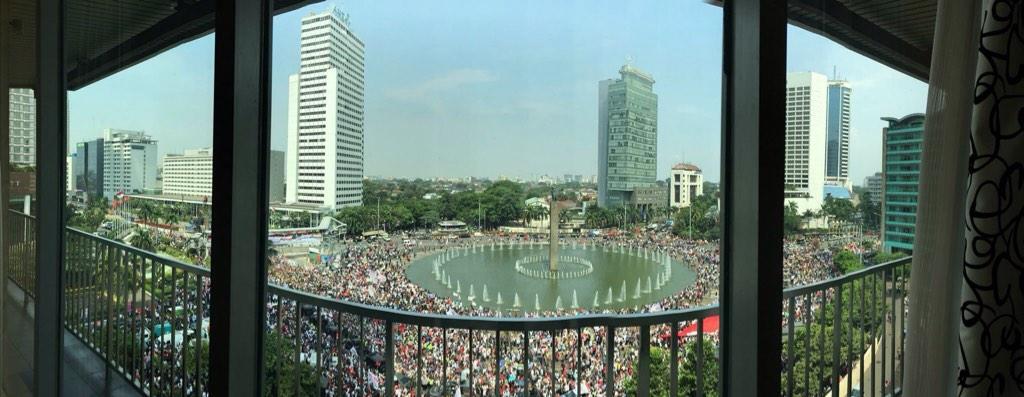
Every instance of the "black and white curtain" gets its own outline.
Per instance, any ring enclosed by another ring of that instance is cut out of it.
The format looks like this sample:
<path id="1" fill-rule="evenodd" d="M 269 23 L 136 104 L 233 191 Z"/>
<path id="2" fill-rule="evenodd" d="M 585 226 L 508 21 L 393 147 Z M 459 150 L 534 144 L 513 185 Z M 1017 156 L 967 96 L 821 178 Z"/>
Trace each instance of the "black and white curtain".
<path id="1" fill-rule="evenodd" d="M 960 366 L 958 380 L 959 396 L 1011 396 L 1024 395 L 1024 256 L 1024 138 L 1024 23 L 1024 0 L 986 0 L 978 3 L 983 7 L 975 90 L 965 214 L 965 241 L 960 332 Z M 924 267 L 913 271 L 928 271 Z"/>

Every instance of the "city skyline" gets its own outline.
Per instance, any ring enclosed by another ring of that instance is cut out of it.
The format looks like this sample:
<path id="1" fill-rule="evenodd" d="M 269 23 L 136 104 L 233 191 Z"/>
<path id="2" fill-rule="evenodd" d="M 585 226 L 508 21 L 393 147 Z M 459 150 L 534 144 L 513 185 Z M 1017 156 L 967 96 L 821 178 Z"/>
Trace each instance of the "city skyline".
<path id="1" fill-rule="evenodd" d="M 595 82 L 605 78 L 629 56 L 658 79 L 660 97 L 657 178 L 666 179 L 672 164 L 684 161 L 700 165 L 707 181 L 720 181 L 721 9 L 701 3 L 647 3 L 609 12 L 588 3 L 542 4 L 533 2 L 459 7 L 443 2 L 430 7 L 450 9 L 451 27 L 440 28 L 419 3 L 400 7 L 354 2 L 340 8 L 352 16 L 353 29 L 373 51 L 367 55 L 366 76 L 365 175 L 413 178 L 448 176 L 505 176 L 527 178 L 538 175 L 597 174 Z M 212 34 L 174 49 L 69 95 L 70 144 L 97 137 L 104 127 L 145 130 L 161 142 L 160 155 L 212 143 Z M 881 115 L 921 112 L 925 101 L 926 84 L 856 54 L 818 35 L 790 26 L 788 70 L 832 71 L 834 65 L 854 89 L 851 123 L 850 179 L 857 181 L 881 169 Z M 306 15 L 330 8 L 322 3 L 275 17 L 272 101 L 272 149 L 285 150 L 288 75 L 298 72 L 299 21 Z M 603 28 L 615 18 L 648 22 L 613 31 Z M 537 144 L 545 137 L 553 139 L 550 145 Z M 679 37 L 667 44 L 663 37 Z M 688 23 L 665 23 L 681 19 Z"/>

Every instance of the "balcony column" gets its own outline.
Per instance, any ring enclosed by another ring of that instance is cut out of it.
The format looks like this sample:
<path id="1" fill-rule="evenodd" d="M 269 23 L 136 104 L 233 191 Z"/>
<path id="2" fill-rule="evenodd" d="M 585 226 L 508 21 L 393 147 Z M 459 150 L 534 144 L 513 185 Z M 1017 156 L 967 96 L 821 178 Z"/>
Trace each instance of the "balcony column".
<path id="1" fill-rule="evenodd" d="M 10 78 L 9 80 L 10 45 L 9 30 L 0 28 L 0 95 L 3 95 L 0 99 L 0 159 L 9 159 L 9 135 L 10 131 L 9 96 Z M 7 291 L 7 268 L 9 264 L 9 255 L 7 233 L 8 218 L 7 203 L 9 203 L 9 161 L 0 161 L 0 202 L 5 204 L 0 210 L 0 310 L 5 310 Z M 9 24 L 9 1 L 0 1 L 0 26 L 5 26 Z M 0 312 L 0 341 L 6 340 L 6 324 L 5 316 Z M 6 373 L 4 365 L 6 355 L 2 343 L 0 343 L 0 376 Z M 4 387 L 0 384 L 0 395 L 5 391 Z"/>
<path id="2" fill-rule="evenodd" d="M 918 208 L 910 284 L 910 312 L 906 327 L 907 333 L 905 358 L 904 392 L 906 396 L 954 396 L 956 374 L 958 309 L 960 302 L 964 252 L 964 231 L 962 214 L 964 210 L 965 181 L 967 176 L 968 130 L 970 132 L 977 51 L 979 4 L 973 1 L 941 0 L 938 4 L 932 55 L 918 194 Z"/>
<path id="3" fill-rule="evenodd" d="M 1024 24 L 1019 17 L 1024 8 L 1020 1 L 1009 2 L 985 0 L 980 12 L 984 17 L 979 29 L 981 40 L 974 38 L 977 70 L 972 95 L 974 105 L 970 133 L 970 145 L 964 140 L 963 151 L 970 150 L 970 159 L 960 167 L 968 172 L 967 182 L 963 224 L 965 248 L 963 266 L 956 269 L 962 271 L 963 283 L 961 301 L 950 309 L 958 308 L 959 330 L 960 371 L 957 377 L 960 396 L 1020 395 L 1020 365 L 1023 307 L 1024 247 L 1021 232 L 1024 203 L 1021 165 L 1024 160 L 1024 122 L 1020 115 L 1024 110 L 1024 83 L 1021 79 L 1021 54 L 1024 49 L 1019 33 Z M 941 62 L 948 62 L 959 55 L 944 53 Z M 949 338 L 942 343 L 953 343 L 953 338 Z"/>
<path id="4" fill-rule="evenodd" d="M 787 17 L 785 0 L 735 0 L 724 2 L 723 67 L 722 212 L 721 283 L 720 292 L 722 304 L 722 396 L 780 396 L 781 347 L 783 204 L 786 60 Z"/>
<path id="5" fill-rule="evenodd" d="M 221 0 L 216 3 L 216 29 L 214 82 L 213 195 L 212 208 L 211 303 L 210 387 L 213 396 L 262 396 L 264 311 L 266 276 L 267 217 L 268 197 L 270 43 L 272 0 Z"/>
<path id="6" fill-rule="evenodd" d="M 63 0 L 38 0 L 38 50 L 36 142 L 46 142 L 46 145 L 39 145 L 36 153 L 37 205 L 36 256 L 37 260 L 36 277 L 34 372 L 35 396 L 45 397 L 61 395 L 63 334 L 63 288 L 65 185 L 65 173 L 67 113 L 64 49 L 65 4 Z M 8 157 L 0 160 L 7 163 Z"/>

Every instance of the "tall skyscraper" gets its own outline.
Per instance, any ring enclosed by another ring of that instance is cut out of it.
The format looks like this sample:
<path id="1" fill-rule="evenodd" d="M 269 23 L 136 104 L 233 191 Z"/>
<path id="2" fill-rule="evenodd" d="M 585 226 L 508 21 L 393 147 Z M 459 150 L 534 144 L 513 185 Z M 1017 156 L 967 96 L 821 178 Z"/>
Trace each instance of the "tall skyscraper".
<path id="1" fill-rule="evenodd" d="M 823 203 L 824 195 L 827 116 L 827 93 L 829 86 L 827 77 L 821 74 L 810 72 L 787 73 L 785 165 L 785 204 L 796 203 L 799 212 L 818 211 Z"/>
<path id="2" fill-rule="evenodd" d="M 286 201 L 335 209 L 342 207 L 362 205 L 362 195 L 364 127 L 364 45 L 349 28 L 349 17 L 334 8 L 323 13 L 313 14 L 303 18 L 301 25 L 301 57 L 299 74 L 289 77 L 289 100 L 286 187 Z"/>
<path id="3" fill-rule="evenodd" d="M 195 197 L 212 198 L 212 177 L 213 155 L 212 148 L 185 150 L 183 154 L 168 154 L 163 159 L 162 169 L 163 173 L 162 188 L 162 193 L 166 195 L 177 195 Z"/>
<path id="4" fill-rule="evenodd" d="M 656 182 L 657 148 L 657 96 L 653 91 L 654 80 L 651 75 L 627 63 L 619 69 L 620 78 L 601 81 L 599 85 L 599 153 L 598 188 L 598 204 L 603 207 L 620 206 L 629 202 L 636 188 L 652 187 Z"/>
<path id="5" fill-rule="evenodd" d="M 103 146 L 103 189 L 105 198 L 112 198 L 119 193 L 143 193 L 156 187 L 157 167 L 157 142 L 143 132 L 112 129 L 105 129 L 104 133 Z"/>
<path id="6" fill-rule="evenodd" d="M 10 105 L 9 114 L 9 125 L 10 162 L 15 165 L 26 166 L 35 166 L 35 138 L 36 116 L 34 90 L 30 89 L 9 89 L 9 96 Z"/>
<path id="7" fill-rule="evenodd" d="M 76 190 L 80 190 L 86 193 L 88 197 L 104 197 L 104 141 L 101 137 L 100 139 L 76 143 L 76 148 L 73 167 L 68 171 L 74 176 L 75 180 L 74 186 Z"/>
<path id="8" fill-rule="evenodd" d="M 829 80 L 828 91 L 827 148 L 825 170 L 827 180 L 838 185 L 847 185 L 849 180 L 849 148 L 850 126 L 850 98 L 852 89 L 847 81 L 843 80 Z"/>
<path id="9" fill-rule="evenodd" d="M 919 112 L 899 118 L 882 118 L 889 123 L 883 130 L 883 174 L 881 216 L 883 225 L 882 230 L 883 248 L 888 252 L 899 251 L 912 253 L 915 233 L 921 155 L 925 116 Z"/>

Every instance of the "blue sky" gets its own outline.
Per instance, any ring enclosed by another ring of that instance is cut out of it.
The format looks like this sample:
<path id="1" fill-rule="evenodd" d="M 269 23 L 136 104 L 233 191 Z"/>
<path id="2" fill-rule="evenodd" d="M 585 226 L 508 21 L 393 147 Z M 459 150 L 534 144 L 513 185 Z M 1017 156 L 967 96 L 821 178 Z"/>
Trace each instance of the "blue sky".
<path id="1" fill-rule="evenodd" d="M 659 97 L 659 176 L 665 176 L 672 163 L 685 160 L 702 166 L 709 180 L 719 180 L 721 84 L 721 9 L 696 0 L 627 2 L 601 1 L 495 1 L 479 2 L 438 0 L 429 2 L 355 1 L 334 4 L 351 15 L 351 27 L 366 45 L 366 175 L 407 177 L 466 176 L 597 174 L 597 89 L 600 79 L 614 78 L 627 57 L 654 76 Z M 158 138 L 160 155 L 210 145 L 212 140 L 213 35 L 190 42 L 69 95 L 70 143 L 99 136 L 103 128 L 141 129 Z M 831 75 L 834 68 L 853 84 L 851 173 L 855 183 L 880 169 L 882 117 L 924 111 L 927 85 L 848 50 L 820 36 L 790 27 L 788 63 L 789 71 L 815 71 Z M 272 147 L 283 150 L 286 135 L 287 77 L 298 70 L 299 23 L 303 16 L 329 8 L 331 3 L 322 3 L 275 17 L 272 98 Z"/>

